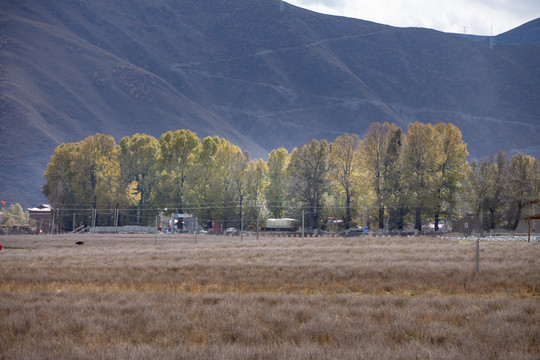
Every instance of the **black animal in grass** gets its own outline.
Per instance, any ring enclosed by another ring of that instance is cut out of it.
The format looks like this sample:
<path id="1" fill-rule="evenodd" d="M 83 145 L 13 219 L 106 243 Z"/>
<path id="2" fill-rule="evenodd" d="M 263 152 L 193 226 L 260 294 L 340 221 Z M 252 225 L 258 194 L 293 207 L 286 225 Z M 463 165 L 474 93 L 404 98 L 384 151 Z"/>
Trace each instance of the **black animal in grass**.
<path id="1" fill-rule="evenodd" d="M 84 241 L 78 241 L 74 244 L 79 245 L 84 245 Z"/>

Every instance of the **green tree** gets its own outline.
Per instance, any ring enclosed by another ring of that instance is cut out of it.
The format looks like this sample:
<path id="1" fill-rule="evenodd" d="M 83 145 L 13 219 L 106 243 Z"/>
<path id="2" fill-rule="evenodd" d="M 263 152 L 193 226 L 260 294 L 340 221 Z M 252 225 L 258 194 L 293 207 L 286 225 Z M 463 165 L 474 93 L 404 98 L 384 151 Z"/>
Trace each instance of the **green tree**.
<path id="1" fill-rule="evenodd" d="M 404 140 L 403 158 L 404 174 L 404 180 L 407 185 L 408 197 L 410 203 L 414 210 L 414 217 L 415 229 L 421 231 L 422 227 L 422 215 L 428 213 L 434 213 L 438 202 L 436 189 L 438 184 L 441 159 L 441 142 L 440 135 L 433 125 L 416 122 L 409 125 L 407 134 Z"/>
<path id="2" fill-rule="evenodd" d="M 451 215 L 455 209 L 459 193 L 461 190 L 461 182 L 466 179 L 467 170 L 468 164 L 466 160 L 468 156 L 467 147 L 462 139 L 462 135 L 459 129 L 451 124 L 446 125 L 442 123 L 438 123 L 435 128 L 439 134 L 441 143 L 440 158 L 439 158 L 437 182 L 435 189 L 437 193 L 437 200 L 435 216 L 435 230 L 439 231 L 439 220 L 441 215 Z"/>
<path id="3" fill-rule="evenodd" d="M 387 172 L 386 180 L 383 188 L 386 195 L 386 201 L 388 209 L 389 225 L 393 228 L 403 231 L 405 223 L 405 219 L 408 209 L 408 202 L 404 177 L 402 157 L 402 131 L 398 127 L 393 133 L 388 144 L 385 165 Z"/>
<path id="4" fill-rule="evenodd" d="M 477 215 L 482 215 L 481 219 L 483 224 L 483 229 L 495 229 L 502 219 L 501 210 L 504 205 L 504 194 L 508 185 L 508 174 L 509 162 L 505 152 L 499 151 L 496 157 L 491 156 L 487 159 L 482 160 L 479 164 L 474 160 L 471 164 L 469 174 L 469 180 L 472 193 L 469 197 L 469 201 Z"/>
<path id="5" fill-rule="evenodd" d="M 392 193 L 397 190 L 392 187 L 396 184 L 389 179 L 393 176 L 392 169 L 394 169 L 399 158 L 396 146 L 392 141 L 399 141 L 401 137 L 396 137 L 396 134 L 402 132 L 396 125 L 387 123 L 373 123 L 366 133 L 361 143 L 362 165 L 363 169 L 367 172 L 370 184 L 375 196 L 375 204 L 378 211 L 377 220 L 379 229 L 384 228 L 385 214 L 385 209 L 389 205 Z M 394 153 L 389 153 L 390 148 L 394 150 Z"/>
<path id="6" fill-rule="evenodd" d="M 254 159 L 249 162 L 246 173 L 247 189 L 247 199 L 250 205 L 248 209 L 247 216 L 251 219 L 255 219 L 254 223 L 258 223 L 261 225 L 262 216 L 266 217 L 265 199 L 264 194 L 269 183 L 268 176 L 269 169 L 266 163 L 261 159 Z"/>
<path id="7" fill-rule="evenodd" d="M 46 182 L 42 188 L 42 192 L 47 198 L 57 216 L 57 223 L 61 229 L 66 227 L 63 220 L 69 206 L 73 206 L 77 201 L 73 187 L 73 182 L 75 175 L 74 168 L 74 164 L 78 156 L 79 152 L 80 143 L 68 143 L 59 145 L 54 151 L 52 156 L 46 168 L 44 175 Z"/>
<path id="8" fill-rule="evenodd" d="M 313 228 L 319 228 L 322 211 L 322 201 L 329 188 L 329 157 L 331 146 L 326 140 L 312 140 L 312 141 L 292 151 L 288 168 L 289 188 L 289 194 L 290 198 L 295 200 L 303 207 L 308 209 L 308 221 L 307 226 Z"/>
<path id="9" fill-rule="evenodd" d="M 224 141 L 218 145 L 214 158 L 209 186 L 209 193 L 215 204 L 214 219 L 218 219 L 224 223 L 225 227 L 233 226 L 238 226 L 242 217 L 243 206 L 243 201 L 246 191 L 245 173 L 249 159 L 249 155 L 243 152 L 238 146 L 234 145 L 228 141 Z"/>
<path id="10" fill-rule="evenodd" d="M 507 227 L 512 230 L 516 229 L 522 216 L 523 208 L 532 201 L 539 198 L 540 180 L 540 171 L 538 162 L 534 157 L 518 153 L 511 158 L 509 166 L 509 183 L 506 189 L 506 211 Z"/>
<path id="11" fill-rule="evenodd" d="M 217 137 L 207 137 L 202 140 L 200 148 L 196 155 L 195 166 L 187 178 L 188 186 L 190 190 L 187 194 L 190 205 L 200 220 L 207 221 L 207 226 L 211 226 L 211 220 L 215 220 L 219 219 L 215 205 L 216 200 L 212 186 L 214 183 L 216 171 L 215 157 L 219 145 L 227 140 Z"/>
<path id="12" fill-rule="evenodd" d="M 245 199 L 248 192 L 248 167 L 250 160 L 250 156 L 248 152 L 244 152 L 238 147 L 239 152 L 233 152 L 230 166 L 231 170 L 231 180 L 234 199 L 238 204 L 238 220 L 240 223 L 243 228 Z"/>
<path id="13" fill-rule="evenodd" d="M 121 185 L 117 146 L 113 137 L 102 134 L 97 134 L 77 143 L 63 144 L 56 148 L 44 176 L 47 182 L 43 187 L 42 191 L 48 198 L 54 210 L 60 226 L 66 229 L 63 219 L 71 207 L 87 208 L 94 209 L 96 216 L 95 225 L 104 221 L 110 225 L 113 217 L 113 207 L 125 198 L 125 191 Z M 90 224 L 90 215 L 89 214 L 83 220 Z M 98 213 L 96 209 L 105 209 Z"/>
<path id="14" fill-rule="evenodd" d="M 346 134 L 337 138 L 332 145 L 329 158 L 330 164 L 330 174 L 334 185 L 337 189 L 338 194 L 344 196 L 345 214 L 344 222 L 347 229 L 350 227 L 352 220 L 352 212 L 351 205 L 358 192 L 358 164 L 360 157 L 359 147 L 360 141 L 358 135 L 352 135 Z"/>
<path id="15" fill-rule="evenodd" d="M 178 130 L 176 131 L 170 131 L 162 135 L 159 141 L 159 146 L 160 150 L 158 159 L 161 170 L 159 174 L 160 180 L 156 190 L 156 195 L 157 201 L 165 205 L 170 205 L 176 208 L 178 212 L 183 212 L 185 204 L 185 196 L 189 193 L 189 189 L 186 189 L 186 181 L 193 170 L 195 166 L 195 161 L 200 150 L 200 141 L 196 134 L 188 130 Z"/>
<path id="16" fill-rule="evenodd" d="M 111 225 L 114 216 L 113 209 L 120 200 L 125 194 L 125 190 L 121 185 L 117 146 L 113 137 L 108 135 L 101 134 L 97 134 L 87 138 L 80 143 L 79 151 L 76 154 L 76 160 L 72 162 L 74 175 L 72 183 L 77 202 L 77 204 L 90 204 L 95 211 L 95 225 L 101 224 L 104 220 L 107 225 Z M 97 209 L 104 209 L 98 213 Z"/>
<path id="17" fill-rule="evenodd" d="M 8 226 L 17 226 L 28 225 L 29 221 L 28 214 L 24 212 L 24 211 L 20 204 L 16 203 L 17 204 L 11 204 L 8 208 L 3 214 L 0 218 L 0 224 Z"/>
<path id="18" fill-rule="evenodd" d="M 502 218 L 500 211 L 504 204 L 504 194 L 507 189 L 509 181 L 509 161 L 505 152 L 499 151 L 495 160 L 491 157 L 485 162 L 481 163 L 481 171 L 483 174 L 483 180 L 486 181 L 487 187 L 487 195 L 484 201 L 483 208 L 488 210 L 488 220 L 487 224 L 489 229 L 495 229 L 500 222 Z M 487 214 L 482 210 L 484 218 Z M 487 222 L 483 221 L 484 225 Z"/>
<path id="19" fill-rule="evenodd" d="M 139 223 L 143 223 L 141 208 L 145 206 L 156 207 L 152 200 L 153 188 L 156 182 L 156 167 L 159 151 L 159 144 L 157 139 L 151 136 L 144 134 L 136 134 L 131 137 L 126 136 L 118 143 L 122 185 L 126 188 L 130 185 L 137 200 L 137 217 Z"/>
<path id="20" fill-rule="evenodd" d="M 289 155 L 286 149 L 280 148 L 271 151 L 267 162 L 269 183 L 265 193 L 269 208 L 274 218 L 280 218 L 283 216 L 286 209 L 286 192 L 287 170 L 289 159 Z"/>

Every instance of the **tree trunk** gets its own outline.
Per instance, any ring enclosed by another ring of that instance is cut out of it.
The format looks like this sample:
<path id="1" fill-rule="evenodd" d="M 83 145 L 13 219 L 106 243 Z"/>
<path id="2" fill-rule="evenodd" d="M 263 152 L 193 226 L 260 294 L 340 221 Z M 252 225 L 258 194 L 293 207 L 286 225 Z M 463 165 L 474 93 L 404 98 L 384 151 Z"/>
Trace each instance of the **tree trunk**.
<path id="1" fill-rule="evenodd" d="M 143 190 L 142 189 L 138 189 L 140 190 L 140 199 L 138 205 L 138 215 L 137 220 L 140 225 L 142 225 L 142 218 L 141 207 L 143 202 L 144 194 Z"/>
<path id="2" fill-rule="evenodd" d="M 405 210 L 402 206 L 399 211 L 399 216 L 397 222 L 397 226 L 400 231 L 403 231 L 404 227 L 404 222 Z"/>
<path id="3" fill-rule="evenodd" d="M 495 221 L 495 209 L 491 207 L 489 207 L 490 216 L 489 225 L 489 229 L 495 229 L 496 226 Z"/>
<path id="4" fill-rule="evenodd" d="M 240 207 L 239 212 L 239 218 L 240 228 L 241 232 L 243 230 L 242 228 L 243 210 L 243 195 L 240 195 L 239 199 L 240 199 L 239 203 Z"/>
<path id="5" fill-rule="evenodd" d="M 345 228 L 349 230 L 352 218 L 350 206 L 351 201 L 350 196 L 351 198 L 349 190 L 347 188 L 346 193 L 346 219 Z"/>
<path id="6" fill-rule="evenodd" d="M 512 230 L 514 230 L 518 227 L 522 212 L 523 204 L 520 202 L 518 202 L 517 206 L 518 206 L 516 214 L 512 228 Z"/>
<path id="7" fill-rule="evenodd" d="M 314 224 L 314 228 L 319 229 L 320 212 L 319 211 L 319 203 L 318 200 L 315 204 L 314 211 L 314 219 L 313 217 Z"/>
<path id="8" fill-rule="evenodd" d="M 97 207 L 97 196 L 94 195 L 93 205 L 94 217 L 94 221 L 93 226 L 98 226 L 98 222 Z"/>
<path id="9" fill-rule="evenodd" d="M 107 226 L 111 226 L 111 218 L 112 220 L 111 211 L 110 204 L 108 204 L 107 207 Z"/>
<path id="10" fill-rule="evenodd" d="M 415 229 L 417 229 L 420 233 L 422 229 L 421 216 L 421 207 L 417 207 L 415 211 Z"/>

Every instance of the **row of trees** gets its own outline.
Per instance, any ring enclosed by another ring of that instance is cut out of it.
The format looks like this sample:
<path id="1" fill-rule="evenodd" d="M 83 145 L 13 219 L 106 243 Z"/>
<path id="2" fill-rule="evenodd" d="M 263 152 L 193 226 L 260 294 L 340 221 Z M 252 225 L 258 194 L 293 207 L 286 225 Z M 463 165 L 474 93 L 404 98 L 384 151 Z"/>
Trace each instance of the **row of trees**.
<path id="1" fill-rule="evenodd" d="M 373 123 L 361 140 L 357 135 L 342 135 L 332 143 L 322 140 L 314 140 L 289 152 L 283 148 L 271 151 L 267 160 L 251 159 L 248 153 L 226 140 L 218 137 L 208 137 L 201 140 L 192 131 L 180 130 L 163 134 L 159 140 L 143 133 L 125 137 L 117 144 L 112 136 L 97 134 L 77 143 L 62 144 L 56 148 L 46 170 L 43 191 L 56 211 L 61 224 L 63 216 L 85 209 L 98 209 L 97 224 L 112 225 L 118 221 L 119 208 L 130 210 L 121 221 L 152 224 L 158 212 L 191 212 L 201 219 L 221 222 L 228 226 L 238 226 L 244 218 L 249 223 L 272 217 L 293 217 L 299 219 L 304 210 L 307 228 L 321 228 L 328 218 L 342 219 L 346 228 L 358 223 L 364 207 L 370 226 L 403 230 L 407 223 L 414 223 L 415 228 L 421 230 L 422 223 L 433 220 L 437 230 L 440 218 L 448 218 L 468 209 L 477 212 L 487 209 L 484 215 L 493 213 L 491 226 L 497 226 L 501 220 L 516 219 L 527 200 L 538 196 L 539 171 L 536 159 L 520 154 L 506 160 L 502 152 L 497 158 L 469 165 L 467 161 L 468 154 L 459 129 L 451 124 L 424 124 L 416 122 L 409 126 L 405 135 L 395 124 Z M 501 191 L 505 187 L 519 183 L 519 196 Z M 491 178 L 495 168 L 502 174 Z M 63 227 L 68 229 L 72 222 L 66 222 Z M 87 217 L 78 220 L 89 222 Z"/>
<path id="2" fill-rule="evenodd" d="M 493 229 L 498 226 L 503 226 L 509 229 L 517 229 L 520 219 L 524 216 L 523 212 L 528 206 L 532 208 L 533 204 L 538 203 L 540 192 L 540 170 L 538 162 L 535 158 L 519 153 L 509 159 L 504 152 L 499 152 L 496 156 L 492 156 L 480 162 L 474 161 L 469 166 L 467 199 L 474 213 L 481 215 L 485 229 Z"/>
<path id="3" fill-rule="evenodd" d="M 14 226 L 21 226 L 29 224 L 29 217 L 27 212 L 26 214 L 20 204 L 16 203 L 17 204 L 12 204 L 6 209 L 1 209 L 0 216 L 0 225 L 9 226 L 7 227 Z"/>

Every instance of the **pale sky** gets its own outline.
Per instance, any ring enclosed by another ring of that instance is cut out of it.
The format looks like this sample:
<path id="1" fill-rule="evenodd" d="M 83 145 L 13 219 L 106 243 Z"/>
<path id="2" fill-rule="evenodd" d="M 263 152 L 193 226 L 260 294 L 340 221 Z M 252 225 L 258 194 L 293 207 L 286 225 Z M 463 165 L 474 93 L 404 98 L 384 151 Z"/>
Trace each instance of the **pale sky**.
<path id="1" fill-rule="evenodd" d="M 512 29 L 529 21 L 540 17 L 540 0 L 286 0 L 291 4 L 321 13 L 351 17 L 399 27 L 420 27 L 433 29 L 445 32 L 464 33 L 478 35 L 497 35 Z"/>

